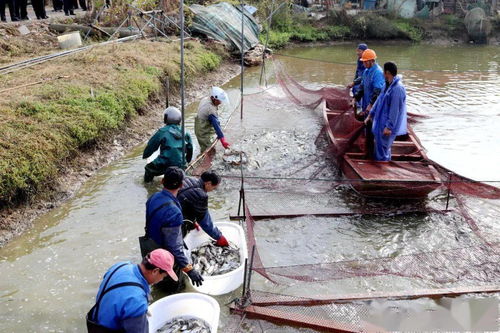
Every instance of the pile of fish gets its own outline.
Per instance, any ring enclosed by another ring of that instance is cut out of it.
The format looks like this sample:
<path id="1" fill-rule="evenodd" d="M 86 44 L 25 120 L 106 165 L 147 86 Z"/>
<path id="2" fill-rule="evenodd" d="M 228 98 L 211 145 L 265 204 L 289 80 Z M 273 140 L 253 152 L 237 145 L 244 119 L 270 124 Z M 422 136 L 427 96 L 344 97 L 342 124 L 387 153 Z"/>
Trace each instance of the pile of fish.
<path id="1" fill-rule="evenodd" d="M 197 318 L 187 317 L 176 317 L 169 321 L 164 326 L 157 330 L 157 333 L 176 333 L 180 332 L 201 333 L 211 333 L 210 326 L 206 322 L 202 320 Z"/>
<path id="2" fill-rule="evenodd" d="M 227 247 L 222 247 L 216 246 L 214 242 L 209 242 L 191 251 L 191 258 L 193 263 L 193 267 L 201 274 L 211 276 L 224 274 L 234 270 L 240 266 L 241 261 L 239 248 L 232 244 Z"/>

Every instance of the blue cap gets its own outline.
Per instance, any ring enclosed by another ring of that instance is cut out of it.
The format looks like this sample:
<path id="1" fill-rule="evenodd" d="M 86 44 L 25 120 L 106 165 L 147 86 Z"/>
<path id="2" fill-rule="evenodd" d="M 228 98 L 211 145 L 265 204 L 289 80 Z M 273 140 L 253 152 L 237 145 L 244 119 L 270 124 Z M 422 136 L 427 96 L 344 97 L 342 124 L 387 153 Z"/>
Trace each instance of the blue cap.
<path id="1" fill-rule="evenodd" d="M 358 45 L 357 49 L 363 50 L 363 51 L 367 49 L 368 49 L 368 48 L 367 44 L 363 43 L 362 43 Z"/>

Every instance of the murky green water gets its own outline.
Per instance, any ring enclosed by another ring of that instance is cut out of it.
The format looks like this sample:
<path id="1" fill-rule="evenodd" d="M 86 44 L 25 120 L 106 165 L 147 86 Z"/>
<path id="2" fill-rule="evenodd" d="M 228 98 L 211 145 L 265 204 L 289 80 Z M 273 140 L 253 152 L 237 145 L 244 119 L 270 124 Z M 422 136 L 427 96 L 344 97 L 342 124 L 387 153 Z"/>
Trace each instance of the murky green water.
<path id="1" fill-rule="evenodd" d="M 0 250 L 0 332 L 79 332 L 85 329 L 84 315 L 92 305 L 101 277 L 110 265 L 121 260 L 139 260 L 138 236 L 142 235 L 144 220 L 144 204 L 147 198 L 159 188 L 159 182 L 147 187 L 142 182 L 144 161 L 140 158 L 142 145 L 102 170 L 85 184 L 74 198 L 36 221 L 34 228 Z M 461 47 L 445 48 L 422 46 L 381 46 L 376 48 L 380 61 L 393 60 L 399 64 L 407 88 L 409 110 L 430 116 L 413 126 L 431 158 L 457 172 L 474 179 L 499 181 L 500 148 L 500 76 L 500 47 Z M 296 265 L 400 255 L 442 249 L 464 248 L 482 243 L 462 219 L 454 215 L 428 214 L 386 218 L 294 219 L 257 222 L 255 232 L 260 253 L 266 266 Z M 243 123 L 234 116 L 227 131 L 228 140 L 248 154 L 249 162 L 245 169 L 246 176 L 303 178 L 315 173 L 321 178 L 332 177 L 332 171 L 324 165 L 324 153 L 313 144 L 321 128 L 321 118 L 313 112 L 296 107 L 285 99 L 279 89 L 271 88 L 266 95 L 256 95 L 245 100 L 245 115 Z M 379 203 L 366 203 L 346 188 L 333 190 L 321 182 L 284 184 L 274 181 L 263 184 L 249 179 L 247 199 L 252 211 L 285 212 L 300 208 L 316 211 L 327 208 L 350 210 L 367 205 L 375 206 Z M 310 87 L 347 83 L 352 79 L 354 50 L 351 45 L 323 48 L 298 48 L 282 52 L 295 57 L 279 57 L 294 78 Z M 281 285 L 274 285 L 256 275 L 252 286 L 256 289 L 288 294 L 325 295 L 372 290 L 404 290 L 441 287 L 441 281 L 395 277 L 355 278 L 308 284 L 287 281 Z M 214 219 L 223 220 L 236 212 L 239 179 L 226 178 L 221 189 L 210 196 Z M 481 229 L 492 241 L 498 241 L 500 233 L 498 221 L 499 202 L 469 200 L 468 204 L 476 209 L 475 216 L 479 217 Z M 249 69 L 245 77 L 248 94 L 257 91 L 259 69 Z M 226 84 L 233 104 L 238 100 L 239 77 Z M 219 161 L 213 167 L 227 175 L 237 175 L 240 170 Z M 444 285 L 477 285 L 479 280 L 459 279 L 448 279 Z M 443 195 L 432 194 L 426 205 L 443 208 Z M 433 300 L 412 301 L 406 308 L 426 309 Z M 236 292 L 219 298 L 221 306 L 238 296 Z M 187 129 L 192 131 L 195 105 L 191 105 Z M 221 333 L 229 320 L 227 308 L 221 318 Z M 450 307 L 444 306 L 443 317 L 454 318 Z M 246 331 L 258 331 L 255 321 L 246 325 Z M 456 328 L 450 319 L 448 330 Z M 276 332 L 290 329 L 273 327 Z M 499 279 L 490 282 L 499 285 Z M 312 61 L 299 58 L 321 59 Z"/>

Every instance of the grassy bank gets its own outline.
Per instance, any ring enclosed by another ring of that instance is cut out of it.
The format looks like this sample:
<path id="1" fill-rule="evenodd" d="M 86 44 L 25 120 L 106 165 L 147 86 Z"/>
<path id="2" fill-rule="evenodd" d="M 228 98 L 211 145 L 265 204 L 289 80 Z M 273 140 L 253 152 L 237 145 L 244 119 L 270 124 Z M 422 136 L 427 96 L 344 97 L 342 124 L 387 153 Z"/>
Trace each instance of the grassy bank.
<path id="1" fill-rule="evenodd" d="M 87 52 L 40 65 L 4 76 L 0 86 L 0 207 L 26 201 L 35 195 L 50 189 L 50 183 L 81 149 L 86 149 L 100 139 L 112 135 L 126 125 L 127 121 L 137 116 L 148 103 L 149 99 L 161 91 L 163 78 L 169 75 L 172 89 L 178 87 L 180 77 L 179 60 L 179 44 L 159 42 L 140 41 L 98 48 Z M 186 78 L 188 83 L 195 77 L 213 70 L 221 64 L 221 56 L 196 42 L 188 42 L 186 48 Z M 21 86 L 46 79 L 43 84 L 25 87 Z M 12 87 L 21 87 L 5 93 L 1 91 Z"/>

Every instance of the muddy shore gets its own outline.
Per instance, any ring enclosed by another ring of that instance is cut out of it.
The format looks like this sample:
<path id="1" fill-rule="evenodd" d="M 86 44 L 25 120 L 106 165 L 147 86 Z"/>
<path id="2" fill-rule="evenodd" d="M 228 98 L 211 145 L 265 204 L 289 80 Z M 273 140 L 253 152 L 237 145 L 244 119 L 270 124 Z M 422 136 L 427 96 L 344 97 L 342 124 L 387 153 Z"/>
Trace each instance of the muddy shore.
<path id="1" fill-rule="evenodd" d="M 44 193 L 43 198 L 36 197 L 32 201 L 13 208 L 6 208 L 0 211 L 0 248 L 15 237 L 30 228 L 37 217 L 57 207 L 73 196 L 80 187 L 101 168 L 122 156 L 131 148 L 146 141 L 158 127 L 160 123 L 161 113 L 164 107 L 165 96 L 160 95 L 152 98 L 142 114 L 132 119 L 122 128 L 95 143 L 96 144 L 84 151 L 80 151 L 74 159 L 57 178 L 49 193 Z M 217 70 L 199 77 L 187 88 L 185 96 L 187 105 L 202 97 L 207 90 L 208 85 L 222 85 L 240 73 L 240 66 L 236 62 L 226 61 Z M 171 104 L 179 104 L 179 95 L 170 95 Z"/>

